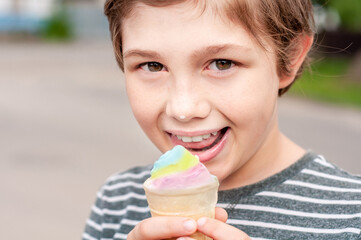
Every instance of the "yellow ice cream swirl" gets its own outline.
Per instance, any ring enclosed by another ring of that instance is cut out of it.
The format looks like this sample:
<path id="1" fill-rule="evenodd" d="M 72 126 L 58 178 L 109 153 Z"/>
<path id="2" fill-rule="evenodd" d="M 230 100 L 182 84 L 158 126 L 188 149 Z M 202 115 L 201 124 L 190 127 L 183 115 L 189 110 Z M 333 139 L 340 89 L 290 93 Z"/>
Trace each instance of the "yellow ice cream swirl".
<path id="1" fill-rule="evenodd" d="M 193 155 L 187 150 L 183 146 L 177 145 L 171 150 L 162 155 L 155 163 L 153 168 L 151 172 L 151 179 L 155 179 L 174 174 L 186 171 L 200 163 L 197 157 Z"/>

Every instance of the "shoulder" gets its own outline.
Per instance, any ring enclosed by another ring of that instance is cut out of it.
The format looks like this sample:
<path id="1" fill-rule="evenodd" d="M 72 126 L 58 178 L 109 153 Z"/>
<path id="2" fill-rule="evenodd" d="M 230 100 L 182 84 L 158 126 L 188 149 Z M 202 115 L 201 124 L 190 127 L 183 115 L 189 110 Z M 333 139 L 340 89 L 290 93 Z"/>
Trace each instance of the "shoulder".
<path id="1" fill-rule="evenodd" d="M 126 171 L 115 174 L 108 178 L 99 190 L 97 194 L 97 198 L 95 204 L 93 205 L 91 214 L 88 220 L 87 220 L 85 232 L 83 235 L 83 239 L 98 239 L 102 238 L 117 239 L 126 239 L 126 236 L 137 223 L 145 218 L 150 217 L 150 214 L 146 199 L 145 193 L 143 187 L 143 183 L 150 175 L 151 166 L 133 168 Z"/>
<path id="2" fill-rule="evenodd" d="M 151 166 L 145 166 L 139 167 L 132 168 L 126 171 L 120 172 L 109 177 L 105 182 L 98 193 L 98 197 L 102 198 L 103 201 L 110 203 L 120 202 L 125 201 L 132 198 L 143 200 L 145 200 L 145 197 L 143 188 L 143 184 L 146 179 L 149 178 L 150 174 Z"/>
<path id="3" fill-rule="evenodd" d="M 289 194 L 287 198 L 295 200 L 298 204 L 306 206 L 312 205 L 319 210 L 324 208 L 325 212 L 338 212 L 342 208 L 348 212 L 359 212 L 361 209 L 361 177 L 357 175 L 346 172 L 337 166 L 327 161 L 323 156 L 310 153 L 307 154 L 311 157 L 298 173 L 284 181 L 278 188 L 281 192 Z"/>
<path id="4" fill-rule="evenodd" d="M 319 183 L 319 190 L 333 190 L 330 188 L 321 188 L 322 185 L 330 187 L 334 187 L 334 191 L 348 192 L 348 189 L 361 189 L 361 175 L 352 174 L 329 162 L 321 155 L 319 155 L 312 153 L 308 153 L 309 159 L 310 157 L 308 164 L 301 170 L 299 174 L 294 177 L 300 180 L 309 183 L 310 188 L 312 186 L 316 188 Z M 359 192 L 361 196 L 361 191 L 356 190 L 354 191 L 350 190 L 349 192 Z"/>
<path id="5" fill-rule="evenodd" d="M 103 188 L 108 189 L 113 189 L 116 184 L 117 185 L 121 185 L 125 183 L 126 182 L 131 185 L 130 183 L 140 183 L 142 184 L 146 179 L 150 177 L 151 166 L 149 164 L 148 166 L 144 166 L 136 167 L 117 173 L 109 177 L 105 182 L 103 186 Z"/>
<path id="6" fill-rule="evenodd" d="M 221 205 L 229 209 L 229 223 L 241 229 L 253 237 L 272 238 L 280 239 L 285 236 L 289 236 L 294 239 L 359 239 L 361 222 L 361 180 L 360 176 L 348 173 L 331 163 L 321 156 L 313 153 L 307 153 L 304 157 L 284 171 L 258 184 L 241 188 L 235 191 Z M 231 198 L 239 199 L 235 201 Z"/>

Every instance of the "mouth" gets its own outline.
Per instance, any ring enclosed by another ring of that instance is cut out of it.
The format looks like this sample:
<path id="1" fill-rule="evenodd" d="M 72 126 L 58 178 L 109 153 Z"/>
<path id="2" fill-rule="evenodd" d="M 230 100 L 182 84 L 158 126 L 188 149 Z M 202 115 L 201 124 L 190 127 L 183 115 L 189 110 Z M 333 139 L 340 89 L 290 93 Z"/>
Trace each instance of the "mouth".
<path id="1" fill-rule="evenodd" d="M 187 135 L 168 133 L 170 137 L 173 144 L 176 145 L 181 145 L 189 150 L 193 154 L 198 156 L 201 162 L 206 162 L 212 159 L 222 150 L 227 138 L 229 127 L 225 127 L 217 131 L 211 132 L 206 133 L 201 135 L 185 136 Z"/>

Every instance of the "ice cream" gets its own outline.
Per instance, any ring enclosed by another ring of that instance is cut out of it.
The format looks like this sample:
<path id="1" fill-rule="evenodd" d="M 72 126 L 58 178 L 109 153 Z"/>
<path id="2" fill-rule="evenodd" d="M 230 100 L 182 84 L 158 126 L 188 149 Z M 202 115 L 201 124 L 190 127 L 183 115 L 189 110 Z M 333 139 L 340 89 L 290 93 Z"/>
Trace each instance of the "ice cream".
<path id="1" fill-rule="evenodd" d="M 162 190 L 181 189 L 194 188 L 203 186 L 211 183 L 215 181 L 215 177 L 211 175 L 206 167 L 200 162 L 197 157 L 193 155 L 187 150 L 183 146 L 177 145 L 171 150 L 162 155 L 159 160 L 155 162 L 154 166 L 151 172 L 151 176 L 148 187 L 154 189 Z"/>
<path id="2" fill-rule="evenodd" d="M 218 188 L 219 185 L 217 177 L 211 175 L 207 169 L 198 159 L 182 146 L 176 146 L 161 156 L 155 163 L 151 173 L 151 177 L 146 180 L 144 184 L 144 188 L 146 193 L 148 203 L 152 216 L 181 216 L 190 217 L 196 220 L 203 216 L 208 217 L 214 217 Z M 198 232 L 190 237 L 200 240 L 207 240 L 211 239 Z"/>

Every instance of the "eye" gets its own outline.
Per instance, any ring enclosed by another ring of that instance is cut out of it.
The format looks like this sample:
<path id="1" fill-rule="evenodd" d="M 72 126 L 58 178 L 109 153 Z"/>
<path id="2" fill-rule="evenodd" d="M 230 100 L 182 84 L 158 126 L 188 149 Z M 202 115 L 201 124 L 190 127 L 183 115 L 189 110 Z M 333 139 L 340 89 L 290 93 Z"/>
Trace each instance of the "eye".
<path id="1" fill-rule="evenodd" d="M 230 69 L 231 68 L 235 65 L 234 64 L 231 60 L 222 59 L 218 59 L 213 61 L 212 61 L 209 66 L 209 69 L 214 70 L 221 70 L 221 71 Z"/>
<path id="2" fill-rule="evenodd" d="M 155 72 L 159 72 L 164 70 L 164 66 L 160 63 L 156 62 L 146 62 L 148 63 L 144 63 L 140 65 L 140 68 L 146 71 Z"/>

